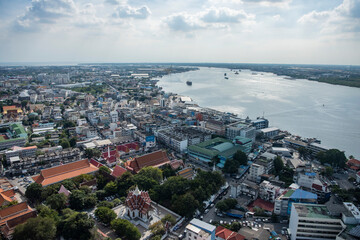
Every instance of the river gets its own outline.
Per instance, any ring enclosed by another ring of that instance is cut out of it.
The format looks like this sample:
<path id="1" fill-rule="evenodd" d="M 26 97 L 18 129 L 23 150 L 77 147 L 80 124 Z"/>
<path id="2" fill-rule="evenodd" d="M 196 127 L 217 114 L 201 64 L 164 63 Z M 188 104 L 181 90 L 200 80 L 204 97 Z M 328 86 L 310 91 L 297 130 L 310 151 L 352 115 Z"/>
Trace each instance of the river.
<path id="1" fill-rule="evenodd" d="M 310 137 L 315 137 L 321 140 L 325 147 L 341 149 L 348 156 L 360 157 L 360 88 L 356 88 L 334 85 L 301 79 L 291 79 L 285 76 L 279 76 L 273 73 L 255 72 L 248 70 L 242 70 L 237 74 L 229 69 L 201 67 L 199 70 L 167 75 L 159 79 L 158 85 L 162 87 L 165 92 L 171 92 L 190 97 L 202 107 L 209 107 L 221 111 L 234 113 L 243 118 L 249 116 L 252 120 L 259 116 L 263 116 L 269 120 L 270 126 L 274 126 L 305 138 Z M 188 80 L 192 81 L 192 86 L 185 85 Z M 224 78 L 226 72 L 228 79 Z"/>

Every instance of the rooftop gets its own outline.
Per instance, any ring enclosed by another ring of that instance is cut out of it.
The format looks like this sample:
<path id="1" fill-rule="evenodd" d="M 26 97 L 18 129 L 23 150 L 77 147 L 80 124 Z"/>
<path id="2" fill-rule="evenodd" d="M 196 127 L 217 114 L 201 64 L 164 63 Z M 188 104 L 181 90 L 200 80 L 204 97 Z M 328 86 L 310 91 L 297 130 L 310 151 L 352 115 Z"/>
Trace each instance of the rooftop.
<path id="1" fill-rule="evenodd" d="M 86 174 L 98 171 L 98 168 L 92 164 L 86 159 L 82 160 L 54 167 L 42 170 L 41 171 L 40 175 L 34 176 L 33 179 L 34 181 L 43 185 L 44 186 L 50 185 L 59 182 L 64 181 L 62 180 L 73 178 L 82 174 Z"/>
<path id="2" fill-rule="evenodd" d="M 213 225 L 207 223 L 198 219 L 195 218 L 191 220 L 190 223 L 191 224 L 204 230 L 211 233 L 211 232 L 215 231 L 216 227 Z"/>
<path id="3" fill-rule="evenodd" d="M 331 216 L 326 206 L 326 205 L 311 204 L 307 204 L 293 203 L 293 205 L 297 213 L 298 213 L 299 217 L 308 218 L 312 218 L 331 219 L 338 219 Z"/>

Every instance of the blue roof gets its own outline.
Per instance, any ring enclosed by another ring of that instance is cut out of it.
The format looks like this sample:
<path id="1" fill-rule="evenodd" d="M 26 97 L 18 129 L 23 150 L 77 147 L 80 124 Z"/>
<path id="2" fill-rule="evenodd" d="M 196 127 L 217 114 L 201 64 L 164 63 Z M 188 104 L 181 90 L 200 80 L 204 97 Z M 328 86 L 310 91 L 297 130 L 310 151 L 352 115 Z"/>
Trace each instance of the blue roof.
<path id="1" fill-rule="evenodd" d="M 190 223 L 191 224 L 201 229 L 210 233 L 213 233 L 211 232 L 215 231 L 216 227 L 213 225 L 209 224 L 205 222 L 194 218 L 194 219 L 191 220 Z"/>
<path id="2" fill-rule="evenodd" d="M 316 176 L 316 173 L 312 172 L 309 173 L 307 172 L 306 171 L 305 175 L 310 176 Z"/>
<path id="3" fill-rule="evenodd" d="M 317 199 L 317 195 L 313 193 L 299 189 L 296 189 L 292 195 L 291 194 L 290 199 Z"/>

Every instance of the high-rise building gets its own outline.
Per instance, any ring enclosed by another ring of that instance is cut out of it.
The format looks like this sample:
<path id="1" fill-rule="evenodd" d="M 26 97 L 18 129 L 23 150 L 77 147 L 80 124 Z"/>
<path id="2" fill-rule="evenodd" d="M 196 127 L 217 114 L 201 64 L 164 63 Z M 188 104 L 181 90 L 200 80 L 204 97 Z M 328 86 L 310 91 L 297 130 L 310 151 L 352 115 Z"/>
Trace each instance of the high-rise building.
<path id="1" fill-rule="evenodd" d="M 313 204 L 293 203 L 290 218 L 289 228 L 291 237 L 291 240 L 299 240 L 303 239 L 310 240 L 329 240 L 336 239 L 336 236 L 342 231 L 345 226 L 342 222 L 340 218 L 335 217 L 331 216 L 326 206 L 324 205 Z"/>

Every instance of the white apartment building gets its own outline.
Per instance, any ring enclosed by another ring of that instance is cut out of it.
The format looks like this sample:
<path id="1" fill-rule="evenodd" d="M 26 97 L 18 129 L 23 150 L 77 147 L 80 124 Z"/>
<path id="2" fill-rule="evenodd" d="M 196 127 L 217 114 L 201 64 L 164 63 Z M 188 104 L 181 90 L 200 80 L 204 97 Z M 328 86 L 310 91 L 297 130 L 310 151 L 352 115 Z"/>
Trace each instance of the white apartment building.
<path id="1" fill-rule="evenodd" d="M 253 142 L 255 140 L 256 132 L 256 128 L 254 127 L 249 124 L 241 123 L 237 122 L 228 126 L 226 129 L 226 137 L 229 139 L 233 139 L 237 136 L 239 136 L 251 139 L 252 139 Z"/>
<path id="2" fill-rule="evenodd" d="M 190 222 L 186 227 L 186 240 L 215 240 L 215 235 L 216 227 L 203 221 L 193 218 Z"/>
<path id="3" fill-rule="evenodd" d="M 267 201 L 274 202 L 275 202 L 275 199 L 279 196 L 281 192 L 281 188 L 278 186 L 273 185 L 273 184 L 268 181 L 263 181 L 260 185 L 260 198 Z"/>
<path id="4" fill-rule="evenodd" d="M 325 205 L 311 204 L 293 203 L 290 218 L 289 228 L 290 232 L 291 240 L 299 240 L 303 239 L 310 240 L 331 240 L 336 239 L 336 236 L 342 231 L 345 226 L 342 222 L 340 218 L 336 218 L 331 216 L 326 206 Z"/>
<path id="5" fill-rule="evenodd" d="M 261 129 L 259 130 L 265 137 L 269 137 L 270 138 L 279 134 L 279 130 L 280 132 L 279 128 L 274 127 L 270 127 L 268 128 Z"/>
<path id="6" fill-rule="evenodd" d="M 186 236 L 186 240 L 209 240 L 211 239 L 211 235 L 203 230 L 191 224 L 188 224 L 186 227 L 186 232 L 187 230 Z"/>
<path id="7" fill-rule="evenodd" d="M 248 178 L 252 181 L 256 182 L 260 182 L 261 179 L 260 176 L 265 173 L 265 169 L 264 166 L 254 163 L 253 163 L 250 168 L 249 170 L 249 174 Z"/>
<path id="8" fill-rule="evenodd" d="M 348 202 L 343 202 L 343 204 L 345 207 L 347 211 L 343 212 L 342 215 L 342 221 L 346 224 L 350 224 L 355 225 L 360 224 L 360 212 L 358 208 L 352 203 Z"/>
<path id="9" fill-rule="evenodd" d="M 118 112 L 116 111 L 111 111 L 110 114 L 111 122 L 114 123 L 118 122 L 119 120 Z"/>

